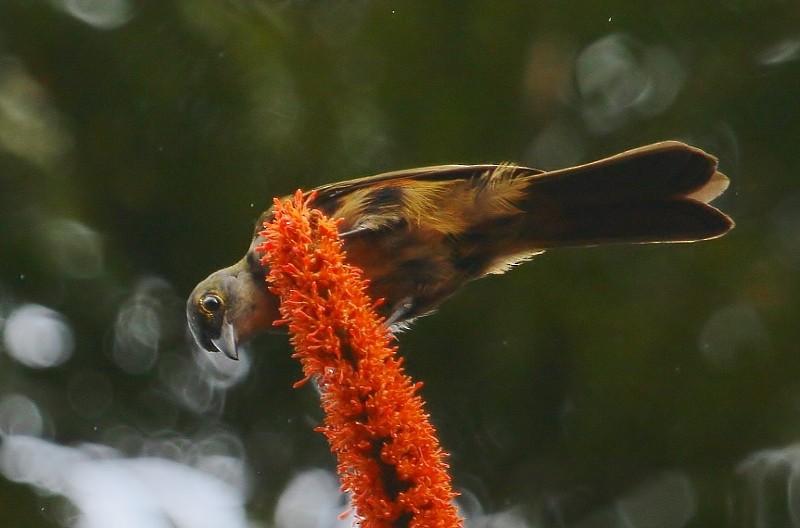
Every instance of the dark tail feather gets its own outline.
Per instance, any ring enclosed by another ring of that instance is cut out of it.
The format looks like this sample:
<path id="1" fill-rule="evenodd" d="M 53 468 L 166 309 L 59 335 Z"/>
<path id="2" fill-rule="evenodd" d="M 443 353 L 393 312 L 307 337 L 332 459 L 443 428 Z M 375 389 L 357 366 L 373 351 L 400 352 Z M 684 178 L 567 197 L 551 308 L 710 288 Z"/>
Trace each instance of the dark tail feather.
<path id="1" fill-rule="evenodd" d="M 529 191 L 529 198 L 521 205 L 528 213 L 523 237 L 536 247 L 578 246 L 611 243 L 687 242 L 713 238 L 723 235 L 733 227 L 733 221 L 723 213 L 706 203 L 722 193 L 727 186 L 728 179 L 716 170 L 717 160 L 701 150 L 678 142 L 665 142 L 643 147 L 586 165 L 532 176 Z"/>

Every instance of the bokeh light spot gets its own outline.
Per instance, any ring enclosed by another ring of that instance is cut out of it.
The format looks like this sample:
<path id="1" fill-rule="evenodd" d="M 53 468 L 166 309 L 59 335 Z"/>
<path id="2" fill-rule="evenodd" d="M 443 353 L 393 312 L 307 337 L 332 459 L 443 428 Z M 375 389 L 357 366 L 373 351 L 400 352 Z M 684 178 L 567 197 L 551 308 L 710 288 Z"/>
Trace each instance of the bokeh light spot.
<path id="1" fill-rule="evenodd" d="M 666 471 L 647 481 L 624 497 L 617 501 L 617 511 L 622 522 L 621 526 L 628 528 L 643 528 L 657 526 L 664 528 L 680 528 L 686 525 L 696 513 L 696 493 L 687 475 L 679 471 Z"/>
<path id="2" fill-rule="evenodd" d="M 729 501 L 731 518 L 737 520 L 739 526 L 757 526 L 769 527 L 786 526 L 795 527 L 800 526 L 800 444 L 796 443 L 783 447 L 758 451 L 746 457 L 736 468 L 735 479 L 730 492 Z"/>
<path id="3" fill-rule="evenodd" d="M 683 86 L 686 72 L 674 52 L 664 46 L 646 46 L 625 34 L 611 34 L 593 43 L 581 51 L 576 60 L 576 86 L 580 99 L 582 116 L 589 130 L 597 134 L 610 133 L 634 119 L 654 116 L 663 112 L 673 103 Z"/>
<path id="4" fill-rule="evenodd" d="M 54 264 L 68 277 L 79 279 L 93 278 L 101 274 L 103 270 L 103 255 L 100 236 L 92 229 L 74 220 L 61 218 L 45 222 L 43 228 L 44 242 Z"/>
<path id="5" fill-rule="evenodd" d="M 250 370 L 252 362 L 249 351 L 246 345 L 242 345 L 239 350 L 239 361 L 234 361 L 220 353 L 210 353 L 197 347 L 193 347 L 193 357 L 197 368 L 206 382 L 218 389 L 229 389 L 244 380 Z"/>
<path id="6" fill-rule="evenodd" d="M 46 92 L 40 84 L 30 76 L 23 65 L 13 57 L 0 55 L 0 150 L 10 152 L 28 161 L 45 170 L 54 171 L 63 170 L 63 163 L 65 156 L 72 147 L 72 139 L 63 123 L 63 119 L 51 102 Z"/>
<path id="7" fill-rule="evenodd" d="M 564 120 L 555 120 L 546 125 L 538 134 L 529 146 L 525 156 L 525 161 L 529 166 L 545 170 L 556 169 L 573 165 L 580 163 L 585 153 L 585 146 L 575 125 Z"/>
<path id="8" fill-rule="evenodd" d="M 720 368 L 724 368 L 735 363 L 744 351 L 764 349 L 769 343 L 769 334 L 758 313 L 752 305 L 742 303 L 724 307 L 718 310 L 709 318 L 699 336 L 699 347 L 703 357 L 713 366 Z"/>
<path id="9" fill-rule="evenodd" d="M 279 498 L 275 511 L 275 525 L 284 528 L 316 528 L 340 526 L 341 528 L 352 526 L 353 520 L 352 513 L 345 519 L 339 519 L 339 524 L 332 524 L 331 519 L 337 519 L 339 515 L 347 509 L 345 495 L 340 492 L 338 478 L 328 471 L 317 469 L 304 471 L 294 477 L 286 487 Z"/>
<path id="10" fill-rule="evenodd" d="M 77 19 L 89 25 L 98 29 L 115 29 L 127 23 L 133 17 L 133 12 L 129 0 L 52 0 L 54 4 L 65 12 Z"/>
<path id="11" fill-rule="evenodd" d="M 782 40 L 768 47 L 760 52 L 757 58 L 758 63 L 765 66 L 776 66 L 800 58 L 800 38 L 794 37 L 790 37 Z"/>
<path id="12" fill-rule="evenodd" d="M 6 322 L 3 336 L 4 344 L 9 355 L 24 365 L 35 368 L 43 368 L 61 365 L 72 355 L 74 347 L 74 339 L 73 332 L 70 326 L 59 313 L 49 308 L 35 304 L 25 304 L 15 309 L 9 316 Z"/>
<path id="13" fill-rule="evenodd" d="M 223 526 L 230 528 L 248 528 L 248 524 L 243 505 L 243 498 L 237 489 L 196 468 L 164 458 L 150 457 L 123 460 L 116 451 L 105 446 L 90 445 L 79 448 L 66 447 L 28 436 L 10 436 L 4 438 L 0 451 L 0 471 L 9 480 L 33 485 L 43 493 L 64 495 L 77 509 L 78 519 L 69 521 L 66 525 L 87 528 L 214 528 Z"/>
<path id="14" fill-rule="evenodd" d="M 173 337 L 178 327 L 183 331 L 182 310 L 177 309 L 184 303 L 175 296 L 171 286 L 161 278 L 148 277 L 139 281 L 134 292 L 119 310 L 115 324 L 113 348 L 111 352 L 112 360 L 122 370 L 130 374 L 142 374 L 149 371 L 155 364 L 161 344 L 168 337 Z"/>
<path id="15" fill-rule="evenodd" d="M 0 434 L 5 435 L 18 435 L 41 436 L 44 424 L 42 415 L 37 405 L 30 399 L 26 396 L 19 394 L 8 394 L 0 397 Z"/>
<path id="16" fill-rule="evenodd" d="M 162 381 L 169 390 L 175 401 L 184 407 L 199 414 L 211 412 L 221 412 L 224 401 L 224 392 L 216 389 L 211 379 L 207 378 L 194 362 L 187 358 L 176 354 L 169 354 L 162 359 L 159 368 L 159 374 Z"/>

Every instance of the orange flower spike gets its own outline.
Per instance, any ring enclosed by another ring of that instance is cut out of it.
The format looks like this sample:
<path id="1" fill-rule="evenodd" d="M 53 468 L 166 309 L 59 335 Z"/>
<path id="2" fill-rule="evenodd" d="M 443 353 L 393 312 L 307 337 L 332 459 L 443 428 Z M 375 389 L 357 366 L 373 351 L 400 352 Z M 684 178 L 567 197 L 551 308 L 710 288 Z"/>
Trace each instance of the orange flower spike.
<path id="1" fill-rule="evenodd" d="M 299 190 L 292 200 L 275 201 L 273 221 L 261 232 L 266 241 L 256 249 L 271 269 L 267 279 L 270 291 L 281 298 L 281 320 L 275 323 L 288 325 L 296 357 L 301 361 L 304 377 L 296 386 L 314 378 L 321 389 L 321 403 L 326 415 L 320 431 L 325 434 L 336 456 L 343 490 L 349 491 L 361 528 L 454 528 L 462 525 L 452 502 L 454 495 L 443 452 L 417 392 L 422 384 L 414 384 L 404 372 L 390 333 L 374 310 L 380 302 L 373 303 L 366 294 L 366 282 L 360 270 L 346 263 L 335 222 L 316 210 L 311 210 Z"/>

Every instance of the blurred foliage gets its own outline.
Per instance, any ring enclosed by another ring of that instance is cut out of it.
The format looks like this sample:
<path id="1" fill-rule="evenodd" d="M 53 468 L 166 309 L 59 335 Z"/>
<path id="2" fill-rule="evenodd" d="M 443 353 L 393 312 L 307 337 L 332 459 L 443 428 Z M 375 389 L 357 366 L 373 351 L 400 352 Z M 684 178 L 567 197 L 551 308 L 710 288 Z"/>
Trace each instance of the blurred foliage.
<path id="1" fill-rule="evenodd" d="M 739 224 L 725 239 L 699 244 L 553 251 L 511 273 L 478 281 L 399 338 L 410 374 L 419 380 L 466 504 L 486 512 L 519 511 L 531 526 L 799 526 L 797 443 L 800 439 L 800 195 L 797 138 L 800 134 L 800 11 L 795 1 L 556 2 L 420 1 L 115 0 L 104 2 L 13 0 L 0 3 L 0 349 L 0 429 L 3 441 L 0 517 L 17 526 L 71 526 L 81 507 L 70 494 L 8 470 L 18 461 L 10 438 L 28 434 L 65 447 L 91 443 L 112 447 L 129 461 L 153 455 L 208 470 L 209 459 L 230 464 L 209 473 L 242 486 L 249 518 L 258 526 L 271 526 L 276 501 L 293 475 L 305 469 L 334 467 L 323 438 L 312 430 L 320 418 L 316 392 L 290 388 L 301 375 L 283 335 L 264 335 L 250 346 L 250 362 L 236 368 L 198 356 L 185 339 L 183 300 L 197 280 L 242 256 L 258 214 L 278 195 L 336 180 L 424 164 L 512 161 L 552 169 L 666 138 L 686 140 L 717 155 L 733 185 L 717 203 Z M 10 337 L 16 324 L 30 339 L 19 344 Z"/>

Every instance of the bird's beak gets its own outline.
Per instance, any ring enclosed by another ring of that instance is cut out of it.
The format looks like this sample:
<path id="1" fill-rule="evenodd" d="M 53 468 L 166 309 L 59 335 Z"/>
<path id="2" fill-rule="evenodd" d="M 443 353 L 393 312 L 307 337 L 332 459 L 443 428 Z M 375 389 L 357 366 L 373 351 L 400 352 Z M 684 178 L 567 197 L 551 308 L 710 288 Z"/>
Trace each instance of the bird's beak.
<path id="1" fill-rule="evenodd" d="M 239 358 L 237 347 L 235 330 L 232 324 L 226 320 L 223 323 L 219 337 L 215 339 L 211 339 L 211 342 L 215 348 L 229 358 L 233 360 L 238 360 Z"/>

